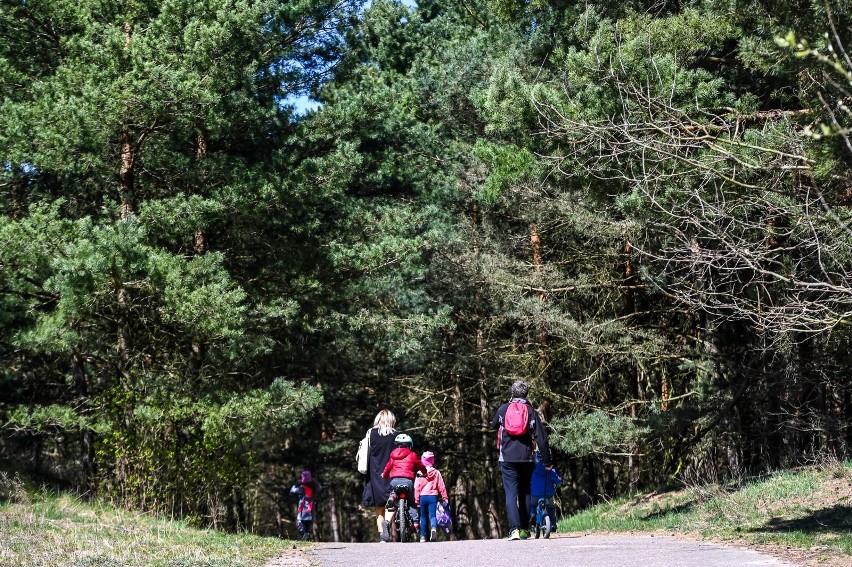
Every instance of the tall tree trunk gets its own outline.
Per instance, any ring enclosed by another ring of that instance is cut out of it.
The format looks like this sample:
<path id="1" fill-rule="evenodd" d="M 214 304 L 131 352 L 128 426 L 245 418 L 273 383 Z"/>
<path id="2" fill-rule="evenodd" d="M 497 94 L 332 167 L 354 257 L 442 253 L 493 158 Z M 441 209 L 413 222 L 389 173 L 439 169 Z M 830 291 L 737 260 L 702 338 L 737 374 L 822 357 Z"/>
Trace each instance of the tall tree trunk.
<path id="1" fill-rule="evenodd" d="M 198 377 L 201 371 L 207 351 L 206 343 L 198 341 L 192 343 L 189 358 L 189 370 L 193 376 Z M 202 229 L 199 227 L 195 229 L 193 244 L 194 251 L 196 255 L 204 255 L 207 251 L 207 244 L 205 235 Z M 206 158 L 207 152 L 207 140 L 201 132 L 196 135 L 196 159 L 200 161 Z"/>
<path id="2" fill-rule="evenodd" d="M 85 427 L 81 433 L 80 442 L 81 488 L 84 493 L 88 493 L 91 489 L 95 473 L 94 432 L 91 428 Z M 90 413 L 89 394 L 89 377 L 85 367 L 85 361 L 83 355 L 75 349 L 72 353 L 72 372 L 76 386 L 82 401 L 82 409 L 83 417 L 88 417 Z"/>
<path id="3" fill-rule="evenodd" d="M 126 220 L 134 213 L 134 175 L 135 157 L 131 133 L 127 130 L 123 130 L 120 135 L 120 166 L 119 171 L 120 201 L 121 205 L 120 214 L 121 218 Z M 125 22 L 124 27 L 124 45 L 125 49 L 129 50 L 132 40 L 133 27 L 131 22 Z"/>
<path id="4" fill-rule="evenodd" d="M 539 290 L 536 295 L 543 304 L 546 300 L 546 295 L 540 277 L 543 267 L 543 260 L 541 239 L 537 224 L 534 223 L 530 225 L 530 240 L 532 251 L 533 267 L 535 276 L 535 280 L 539 285 Z M 543 364 L 542 368 L 546 368 L 544 362 L 545 352 L 544 348 L 547 344 L 547 335 L 544 328 L 539 328 L 539 336 L 540 356 Z"/>
<path id="5" fill-rule="evenodd" d="M 459 475 L 456 481 L 456 516 L 458 533 L 463 534 L 463 539 L 475 539 L 476 535 L 473 529 L 473 521 L 470 510 L 468 479 L 464 475 Z M 465 433 L 466 429 L 463 391 L 461 384 L 461 376 L 453 373 L 453 409 L 454 427 L 457 440 L 456 449 L 458 455 L 468 455 Z"/>
<path id="6" fill-rule="evenodd" d="M 459 475 L 456 482 L 455 491 L 457 500 L 456 511 L 456 524 L 457 532 L 462 539 L 476 539 L 476 535 L 474 532 L 468 503 L 469 497 L 469 493 L 466 479 Z"/>
<path id="7" fill-rule="evenodd" d="M 135 173 L 134 169 L 135 165 L 135 155 L 131 135 L 128 131 L 123 131 L 120 136 L 120 166 L 119 170 L 120 202 L 121 202 L 120 215 L 123 220 L 129 219 L 134 212 L 134 204 L 135 200 L 134 193 Z"/>
<path id="8" fill-rule="evenodd" d="M 624 253 L 625 257 L 624 266 L 625 303 L 624 307 L 625 315 L 632 315 L 636 312 L 634 288 L 637 282 L 630 255 L 632 250 L 631 242 L 627 240 L 624 247 Z M 631 401 L 629 409 L 630 417 L 635 420 L 638 416 L 638 403 L 641 393 L 641 382 L 644 376 L 638 362 L 633 368 L 634 376 L 629 380 Z M 639 465 L 638 446 L 634 445 L 630 450 L 628 461 L 629 488 L 632 493 L 637 489 L 639 478 Z"/>
<path id="9" fill-rule="evenodd" d="M 341 541 L 339 521 L 335 493 L 334 489 L 330 487 L 327 490 L 327 495 L 331 527 L 332 541 L 337 542 Z"/>
<path id="10" fill-rule="evenodd" d="M 585 460 L 587 473 L 586 476 L 587 484 L 585 489 L 591 503 L 596 503 L 598 500 L 598 481 L 597 476 L 598 472 L 595 463 L 594 458 L 588 456 Z"/>
<path id="11" fill-rule="evenodd" d="M 500 523 L 498 515 L 496 479 L 494 464 L 494 456 L 493 437 L 490 433 L 490 414 L 487 387 L 487 369 L 481 361 L 484 350 L 484 339 L 483 332 L 480 326 L 477 330 L 477 347 L 480 354 L 480 364 L 479 368 L 480 414 L 482 430 L 481 450 L 484 456 L 485 490 L 487 496 L 488 536 L 493 539 L 501 537 Z"/>
<path id="12" fill-rule="evenodd" d="M 282 492 L 278 489 L 276 489 L 273 495 L 275 506 L 275 517 L 277 533 L 278 537 L 284 538 L 286 535 L 284 525 L 284 514 L 282 508 L 282 502 L 284 499 Z"/>
<path id="13" fill-rule="evenodd" d="M 123 275 L 116 270 L 113 274 L 113 286 L 117 308 L 116 326 L 117 364 L 119 378 L 125 389 L 130 389 L 130 353 L 132 348 L 129 328 L 130 316 L 130 303 L 129 294 L 123 279 Z M 131 219 L 135 209 L 135 155 L 131 133 L 127 130 L 123 130 L 120 135 L 119 144 L 119 182 L 120 218 L 125 221 Z M 119 473 L 116 480 L 120 487 L 122 501 L 126 502 L 129 497 L 126 481 L 132 471 L 128 470 L 131 466 L 127 454 L 121 454 L 116 468 Z M 131 44 L 133 27 L 129 21 L 124 24 L 125 40 L 125 48 L 129 50 Z M 123 409 L 125 414 L 124 425 L 131 430 L 132 409 L 125 401 Z"/>
<path id="14" fill-rule="evenodd" d="M 201 227 L 197 227 L 195 232 L 194 239 L 194 250 L 196 254 L 201 255 L 205 254 L 207 251 L 206 237 Z M 196 159 L 200 162 L 206 158 L 208 146 L 205 136 L 199 132 L 196 136 Z"/>

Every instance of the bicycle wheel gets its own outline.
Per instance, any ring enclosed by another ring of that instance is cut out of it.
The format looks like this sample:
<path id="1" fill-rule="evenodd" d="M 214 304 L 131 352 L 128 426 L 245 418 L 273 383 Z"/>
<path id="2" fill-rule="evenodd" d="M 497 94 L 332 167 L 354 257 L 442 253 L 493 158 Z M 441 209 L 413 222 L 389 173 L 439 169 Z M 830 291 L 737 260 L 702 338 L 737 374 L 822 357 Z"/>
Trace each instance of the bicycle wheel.
<path id="1" fill-rule="evenodd" d="M 410 533 L 408 505 L 406 499 L 401 499 L 397 507 L 398 521 L 398 533 L 400 542 L 407 542 L 410 537 Z"/>
<path id="2" fill-rule="evenodd" d="M 550 536 L 552 526 L 551 525 L 551 520 L 549 515 L 545 515 L 543 525 L 542 531 L 543 531 L 544 538 L 549 538 Z"/>

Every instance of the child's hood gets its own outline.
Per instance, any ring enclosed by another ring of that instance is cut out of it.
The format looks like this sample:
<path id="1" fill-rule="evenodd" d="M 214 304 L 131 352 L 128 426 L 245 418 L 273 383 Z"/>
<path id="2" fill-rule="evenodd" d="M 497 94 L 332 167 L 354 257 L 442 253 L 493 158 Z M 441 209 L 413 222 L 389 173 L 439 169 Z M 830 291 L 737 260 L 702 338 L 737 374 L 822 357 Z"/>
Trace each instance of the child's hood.
<path id="1" fill-rule="evenodd" d="M 438 471 L 436 468 L 432 467 L 427 467 L 426 479 L 429 481 L 434 481 L 438 476 Z"/>
<path id="2" fill-rule="evenodd" d="M 405 447 L 399 447 L 391 451 L 390 458 L 394 460 L 403 460 L 413 452 L 409 448 Z"/>

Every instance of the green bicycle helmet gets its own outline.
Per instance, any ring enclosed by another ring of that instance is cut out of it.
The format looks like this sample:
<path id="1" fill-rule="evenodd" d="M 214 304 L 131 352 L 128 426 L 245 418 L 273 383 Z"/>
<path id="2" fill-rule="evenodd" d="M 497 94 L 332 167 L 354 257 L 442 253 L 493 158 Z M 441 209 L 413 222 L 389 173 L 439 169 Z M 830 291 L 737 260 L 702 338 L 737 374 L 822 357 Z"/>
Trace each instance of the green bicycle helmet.
<path id="1" fill-rule="evenodd" d="M 395 438 L 395 444 L 400 447 L 406 447 L 410 449 L 413 447 L 413 440 L 410 435 L 403 433 L 399 433 Z"/>

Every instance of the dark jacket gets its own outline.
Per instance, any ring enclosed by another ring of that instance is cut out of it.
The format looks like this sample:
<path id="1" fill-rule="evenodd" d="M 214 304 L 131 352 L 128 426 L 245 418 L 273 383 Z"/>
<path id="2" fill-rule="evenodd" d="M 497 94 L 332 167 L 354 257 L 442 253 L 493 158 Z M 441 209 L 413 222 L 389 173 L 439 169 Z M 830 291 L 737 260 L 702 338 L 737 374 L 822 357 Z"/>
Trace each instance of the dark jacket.
<path id="1" fill-rule="evenodd" d="M 533 443 L 534 439 L 541 454 L 541 459 L 545 466 L 551 465 L 551 460 L 546 429 L 537 412 L 527 400 L 522 398 L 514 398 L 500 406 L 491 421 L 491 428 L 498 428 L 497 440 L 499 455 L 498 462 L 535 462 Z M 528 405 L 529 423 L 528 434 L 518 436 L 511 436 L 503 430 L 503 421 L 509 404 L 517 400 Z"/>
<path id="2" fill-rule="evenodd" d="M 384 506 L 391 490 L 389 481 L 381 476 L 390 455 L 395 447 L 395 431 L 383 436 L 379 434 L 377 427 L 370 429 L 370 443 L 367 479 L 362 496 L 362 505 L 369 507 Z"/>
<path id="3" fill-rule="evenodd" d="M 415 452 L 406 447 L 400 447 L 393 450 L 381 476 L 385 478 L 407 478 L 414 481 L 417 470 L 425 474 L 427 470 Z"/>
<path id="4" fill-rule="evenodd" d="M 312 521 L 315 507 L 314 502 L 316 496 L 322 489 L 321 485 L 315 478 L 309 482 L 305 483 L 298 481 L 290 488 L 290 493 L 299 495 L 299 501 L 297 507 L 297 521 L 302 522 Z"/>

